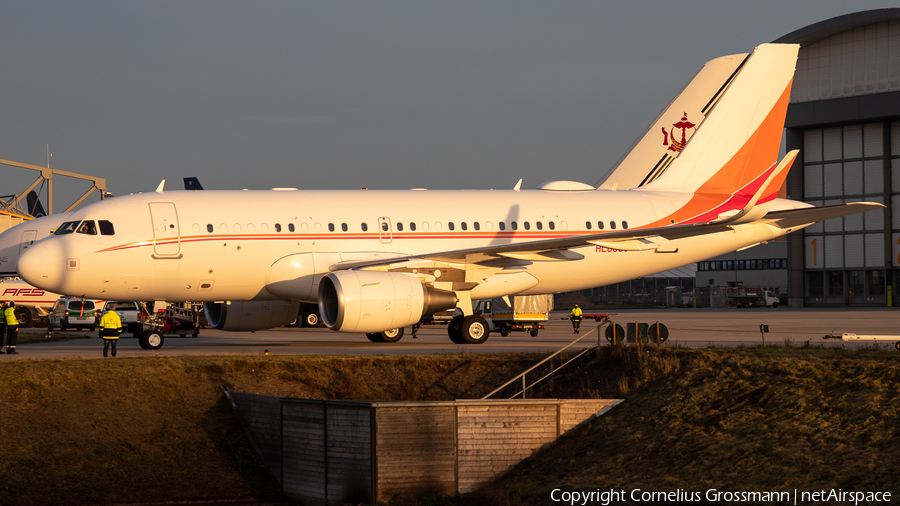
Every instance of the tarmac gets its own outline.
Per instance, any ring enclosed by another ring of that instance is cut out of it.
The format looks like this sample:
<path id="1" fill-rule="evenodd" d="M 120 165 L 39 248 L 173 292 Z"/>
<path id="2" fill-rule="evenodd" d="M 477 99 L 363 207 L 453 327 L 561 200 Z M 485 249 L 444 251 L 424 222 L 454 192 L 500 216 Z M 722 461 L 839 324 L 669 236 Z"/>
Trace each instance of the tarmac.
<path id="1" fill-rule="evenodd" d="M 643 310 L 610 310 L 612 321 L 625 327 L 627 323 L 662 323 L 668 328 L 669 336 L 663 346 L 707 347 L 712 346 L 751 346 L 763 344 L 774 345 L 841 347 L 845 348 L 876 347 L 894 353 L 894 342 L 900 342 L 900 308 L 746 308 L 700 309 L 666 308 Z M 163 347 L 157 350 L 143 350 L 128 333 L 118 343 L 118 357 L 135 356 L 212 354 L 325 354 L 342 355 L 423 354 L 489 352 L 551 352 L 563 347 L 580 337 L 573 350 L 598 344 L 596 328 L 603 325 L 590 320 L 582 321 L 581 334 L 574 334 L 566 312 L 556 311 L 536 338 L 525 332 L 514 332 L 505 338 L 493 331 L 486 343 L 478 345 L 456 345 L 448 339 L 446 325 L 424 326 L 417 332 L 418 338 L 412 338 L 410 326 L 406 328 L 402 340 L 396 343 L 370 343 L 363 334 L 336 333 L 327 329 L 280 328 L 254 332 L 228 332 L 202 328 L 199 338 L 166 336 Z M 91 338 L 18 345 L 18 356 L 0 355 L 0 360 L 67 357 L 102 357 L 102 343 L 97 333 L 70 332 Z M 853 333 L 860 335 L 897 335 L 897 341 L 867 342 L 847 342 L 822 337 L 832 334 Z M 48 334 L 46 329 L 21 329 L 20 333 Z M 606 346 L 605 328 L 601 328 L 599 343 Z M 761 335 L 760 324 L 768 325 L 769 332 Z M 598 314 L 604 311 L 586 310 L 585 314 Z"/>

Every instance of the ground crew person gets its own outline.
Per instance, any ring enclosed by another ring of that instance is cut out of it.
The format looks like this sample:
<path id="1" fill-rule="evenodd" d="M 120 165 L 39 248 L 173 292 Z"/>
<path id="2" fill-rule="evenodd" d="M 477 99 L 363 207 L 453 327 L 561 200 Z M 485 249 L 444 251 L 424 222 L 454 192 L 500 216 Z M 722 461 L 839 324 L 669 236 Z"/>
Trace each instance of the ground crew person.
<path id="1" fill-rule="evenodd" d="M 570 316 L 575 334 L 579 333 L 580 322 L 582 319 L 582 311 L 576 303 L 575 306 L 572 310 Z"/>
<path id="2" fill-rule="evenodd" d="M 4 311 L 5 320 L 7 332 L 6 331 L 7 339 L 7 345 L 6 354 L 19 354 L 16 350 L 18 325 L 19 323 L 15 314 L 15 301 L 10 301 L 7 305 Z"/>
<path id="3" fill-rule="evenodd" d="M 104 342 L 104 347 L 103 356 L 107 358 L 110 347 L 111 347 L 112 358 L 117 356 L 116 346 L 119 336 L 123 332 L 121 320 L 117 314 L 110 308 L 103 315 L 100 321 L 100 335 Z"/>
<path id="4" fill-rule="evenodd" d="M 6 339 L 6 323 L 4 311 L 5 309 L 5 302 L 0 301 L 0 355 L 5 353 L 2 348 Z"/>

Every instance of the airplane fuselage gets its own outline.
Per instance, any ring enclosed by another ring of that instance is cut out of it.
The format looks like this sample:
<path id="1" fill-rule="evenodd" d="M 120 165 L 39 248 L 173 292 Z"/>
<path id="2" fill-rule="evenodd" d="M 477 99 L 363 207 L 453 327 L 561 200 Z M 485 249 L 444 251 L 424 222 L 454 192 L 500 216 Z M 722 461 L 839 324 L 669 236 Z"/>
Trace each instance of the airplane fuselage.
<path id="1" fill-rule="evenodd" d="M 269 287 L 280 280 L 279 260 L 308 254 L 309 268 L 322 275 L 341 263 L 388 256 L 404 256 L 636 229 L 666 222 L 687 223 L 696 217 L 674 215 L 693 195 L 632 190 L 549 191 L 541 190 L 515 191 L 320 191 L 250 191 L 156 192 L 106 199 L 71 214 L 72 233 L 52 236 L 35 244 L 18 264 L 20 274 L 31 284 L 54 292 L 106 299 L 139 300 L 241 301 L 294 299 L 316 301 L 314 285 L 307 295 L 285 294 Z M 594 245 L 572 249 L 568 258 L 495 258 L 474 265 L 452 261 L 422 263 L 421 269 L 408 270 L 439 287 L 454 290 L 472 290 L 472 298 L 497 296 L 495 292 L 534 294 L 576 290 L 618 282 L 670 269 L 768 240 L 784 234 L 784 230 L 762 224 L 744 224 L 726 232 L 682 239 L 665 251 L 622 251 Z M 494 287 L 484 282 L 494 274 L 512 270 L 528 273 L 509 286 Z M 806 207 L 800 202 L 776 200 L 772 209 Z"/>

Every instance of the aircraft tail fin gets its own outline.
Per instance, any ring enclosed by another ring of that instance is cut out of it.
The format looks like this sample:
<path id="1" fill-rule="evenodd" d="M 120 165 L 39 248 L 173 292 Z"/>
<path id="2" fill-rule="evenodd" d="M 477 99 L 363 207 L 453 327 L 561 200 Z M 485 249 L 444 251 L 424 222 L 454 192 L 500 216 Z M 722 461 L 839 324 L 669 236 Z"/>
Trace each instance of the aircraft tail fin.
<path id="1" fill-rule="evenodd" d="M 27 209 L 28 213 L 37 218 L 42 217 L 47 215 L 45 210 L 36 191 L 32 190 L 26 195 L 26 201 Z"/>
<path id="2" fill-rule="evenodd" d="M 198 177 L 183 177 L 184 185 L 184 190 L 203 190 L 203 188 L 199 181 Z"/>
<path id="3" fill-rule="evenodd" d="M 630 189 L 648 184 L 663 173 L 683 148 L 686 142 L 696 132 L 696 127 L 711 110 L 748 58 L 748 53 L 720 57 L 706 63 L 684 88 L 654 120 L 643 134 L 595 186 L 601 189 Z"/>
<path id="4" fill-rule="evenodd" d="M 675 213 L 675 221 L 680 223 L 718 220 L 721 213 L 742 212 L 755 195 L 754 205 L 778 190 L 773 186 L 776 181 L 782 182 L 795 155 L 786 157 L 784 165 L 776 165 L 799 46 L 792 44 L 765 44 L 758 47 L 742 67 L 684 149 L 663 174 L 643 188 L 647 190 L 685 192 L 693 193 L 693 199 Z M 768 194 L 756 196 L 762 186 L 768 190 Z"/>
<path id="5" fill-rule="evenodd" d="M 765 44 L 758 47 L 742 67 L 687 145 L 664 174 L 645 187 L 649 190 L 678 191 L 705 194 L 732 194 L 774 167 L 780 147 L 792 80 L 799 47 L 793 44 Z"/>

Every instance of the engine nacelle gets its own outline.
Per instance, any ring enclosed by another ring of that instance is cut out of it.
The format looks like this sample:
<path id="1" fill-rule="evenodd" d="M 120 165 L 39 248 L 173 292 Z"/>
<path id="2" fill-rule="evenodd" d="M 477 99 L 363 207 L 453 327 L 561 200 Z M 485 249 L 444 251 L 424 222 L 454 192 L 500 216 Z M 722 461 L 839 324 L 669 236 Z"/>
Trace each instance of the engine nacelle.
<path id="1" fill-rule="evenodd" d="M 319 308 L 323 323 L 333 330 L 344 332 L 357 332 L 374 333 L 417 323 L 423 315 L 456 307 L 457 298 L 454 292 L 427 287 L 415 275 L 393 272 L 343 270 L 329 273 L 320 281 L 318 293 Z"/>
<path id="2" fill-rule="evenodd" d="M 235 331 L 253 331 L 279 327 L 292 323 L 298 318 L 300 303 L 284 301 L 239 301 L 228 304 L 204 302 L 204 311 L 209 324 L 218 330 Z"/>

